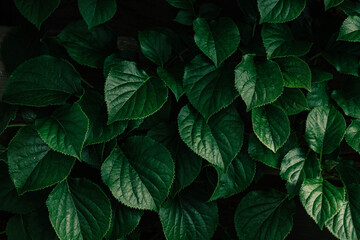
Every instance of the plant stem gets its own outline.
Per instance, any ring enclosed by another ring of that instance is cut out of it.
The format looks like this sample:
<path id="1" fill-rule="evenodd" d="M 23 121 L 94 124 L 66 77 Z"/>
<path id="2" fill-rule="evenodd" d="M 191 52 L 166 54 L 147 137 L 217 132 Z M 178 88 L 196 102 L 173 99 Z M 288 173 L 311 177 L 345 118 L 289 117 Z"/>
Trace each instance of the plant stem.
<path id="1" fill-rule="evenodd" d="M 311 61 L 317 58 L 322 55 L 322 52 L 320 52 L 316 54 L 309 59 L 309 61 Z"/>
<path id="2" fill-rule="evenodd" d="M 6 127 L 8 128 L 13 127 L 23 127 L 28 125 L 26 124 L 10 124 Z"/>
<path id="3" fill-rule="evenodd" d="M 82 82 L 86 84 L 88 86 L 93 89 L 95 89 L 95 87 L 85 80 L 86 79 L 81 78 Z"/>

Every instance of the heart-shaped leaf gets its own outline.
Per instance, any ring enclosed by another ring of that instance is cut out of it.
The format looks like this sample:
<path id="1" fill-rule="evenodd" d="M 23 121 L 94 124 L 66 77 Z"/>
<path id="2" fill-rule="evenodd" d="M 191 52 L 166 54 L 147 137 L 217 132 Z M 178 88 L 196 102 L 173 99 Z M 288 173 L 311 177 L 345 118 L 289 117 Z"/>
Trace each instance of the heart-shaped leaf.
<path id="1" fill-rule="evenodd" d="M 112 18 L 115 14 L 117 9 L 117 5 L 116 0 L 78 0 L 78 4 L 79 10 L 83 18 L 87 24 L 89 28 L 89 29 L 106 22 Z"/>

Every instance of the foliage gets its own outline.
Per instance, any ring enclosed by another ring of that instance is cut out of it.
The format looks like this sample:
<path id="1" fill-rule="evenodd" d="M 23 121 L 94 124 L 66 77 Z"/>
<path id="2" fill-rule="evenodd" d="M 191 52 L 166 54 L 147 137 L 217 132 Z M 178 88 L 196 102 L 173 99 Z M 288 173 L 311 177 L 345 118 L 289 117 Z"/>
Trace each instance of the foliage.
<path id="1" fill-rule="evenodd" d="M 149 29 L 138 29 L 136 49 L 118 49 L 117 34 L 110 26 L 119 5 L 116 0 L 78 0 L 78 7 L 82 20 L 71 22 L 54 37 L 46 21 L 61 5 L 61 1 L 13 0 L 17 9 L 33 26 L 13 28 L 2 42 L 1 55 L 9 77 L 0 104 L 0 132 L 4 141 L 0 147 L 0 210 L 12 213 L 5 230 L 9 239 L 70 239 L 137 239 L 146 230 L 141 222 L 152 213 L 158 217 L 156 224 L 161 227 L 166 240 L 205 240 L 225 235 L 244 240 L 284 240 L 293 229 L 293 217 L 299 204 L 322 230 L 325 226 L 335 237 L 344 240 L 360 240 L 360 171 L 358 167 L 360 148 L 360 86 L 359 71 L 360 49 L 360 3 L 356 1 L 331 0 L 317 1 L 293 0 L 231 0 L 227 1 L 165 0 L 163 4 L 177 13 L 170 28 L 154 26 Z M 220 225 L 221 202 L 230 198 L 236 202 L 232 214 L 233 226 Z M 269 169 L 282 180 L 282 184 L 270 188 L 257 183 Z"/>

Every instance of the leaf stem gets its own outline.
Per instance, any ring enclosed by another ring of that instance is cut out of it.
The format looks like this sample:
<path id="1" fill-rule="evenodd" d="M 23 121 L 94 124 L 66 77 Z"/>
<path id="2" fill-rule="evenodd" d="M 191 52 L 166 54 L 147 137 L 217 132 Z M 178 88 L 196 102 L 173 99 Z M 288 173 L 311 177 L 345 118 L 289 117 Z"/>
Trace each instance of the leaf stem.
<path id="1" fill-rule="evenodd" d="M 6 127 L 8 128 L 15 127 L 23 127 L 28 125 L 26 124 L 10 124 Z"/>
<path id="2" fill-rule="evenodd" d="M 84 79 L 82 78 L 81 78 L 81 81 L 91 88 L 94 89 L 96 88 Z"/>
<path id="3" fill-rule="evenodd" d="M 309 61 L 311 61 L 317 58 L 322 55 L 322 52 L 320 52 L 316 54 L 309 59 Z"/>

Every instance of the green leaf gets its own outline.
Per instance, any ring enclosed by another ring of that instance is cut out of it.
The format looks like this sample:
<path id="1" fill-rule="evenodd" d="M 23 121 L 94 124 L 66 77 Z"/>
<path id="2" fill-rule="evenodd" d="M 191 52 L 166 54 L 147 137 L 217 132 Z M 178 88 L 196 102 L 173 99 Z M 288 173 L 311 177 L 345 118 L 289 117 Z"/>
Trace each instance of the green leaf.
<path id="1" fill-rule="evenodd" d="M 286 143 L 275 153 L 261 143 L 254 133 L 249 134 L 248 152 L 249 154 L 254 160 L 259 161 L 268 166 L 278 169 L 280 169 L 281 162 L 283 157 L 287 154 L 288 151 L 298 146 L 296 135 L 294 133 L 290 135 Z"/>
<path id="2" fill-rule="evenodd" d="M 308 90 L 309 92 L 311 89 L 311 71 L 307 63 L 301 59 L 297 57 L 286 57 L 288 58 L 283 58 L 276 60 L 276 62 L 279 66 L 282 72 L 284 80 L 284 85 L 285 87 L 294 88 L 304 88 Z"/>
<path id="3" fill-rule="evenodd" d="M 210 118 L 208 122 L 193 108 L 187 105 L 181 109 L 178 118 L 179 133 L 181 138 L 190 149 L 209 162 L 217 166 L 222 170 L 226 170 L 241 148 L 243 143 L 244 125 L 242 120 L 236 109 L 232 106 L 225 109 Z"/>
<path id="4" fill-rule="evenodd" d="M 166 35 L 158 31 L 150 30 L 144 30 L 146 31 L 141 31 L 138 33 L 138 37 L 140 44 L 141 50 L 145 57 L 147 58 L 156 64 L 162 66 L 170 59 L 171 55 L 172 48 L 170 43 Z"/>
<path id="5" fill-rule="evenodd" d="M 134 62 L 122 61 L 111 69 L 105 83 L 105 101 L 107 104 L 107 108 L 109 116 L 108 123 L 109 124 L 119 120 L 144 118 L 154 113 L 160 109 L 167 100 L 168 92 L 166 88 L 159 78 L 155 77 L 151 77 L 143 70 L 139 70 Z"/>
<path id="6" fill-rule="evenodd" d="M 336 165 L 336 169 L 340 176 L 341 181 L 342 181 L 346 188 L 350 186 L 352 184 L 360 184 L 360 170 L 355 166 L 353 161 L 347 160 L 341 160 L 337 166 Z"/>
<path id="7" fill-rule="evenodd" d="M 171 69 L 165 69 L 161 67 L 157 67 L 157 73 L 159 77 L 171 90 L 174 94 L 177 102 L 184 93 L 182 81 L 184 72 L 184 66 L 180 65 L 177 65 Z"/>
<path id="8" fill-rule="evenodd" d="M 240 42 L 240 34 L 237 26 L 232 19 L 228 18 L 220 18 L 213 20 L 208 23 L 205 19 L 201 18 L 197 18 L 194 22 L 194 28 L 195 34 L 194 39 L 196 44 L 203 53 L 211 59 L 214 63 L 217 68 L 238 49 L 237 48 Z"/>
<path id="9" fill-rule="evenodd" d="M 332 79 L 333 79 L 333 75 L 330 73 L 329 72 L 317 69 L 311 69 L 311 73 L 312 73 L 311 79 L 312 83 L 319 83 L 326 82 Z"/>
<path id="10" fill-rule="evenodd" d="M 311 109 L 312 108 L 320 106 L 328 106 L 330 103 L 330 98 L 328 93 L 328 89 L 327 82 L 323 82 L 315 83 L 313 82 L 311 85 L 311 92 L 308 92 L 307 95 L 307 99 L 308 105 Z"/>
<path id="11" fill-rule="evenodd" d="M 10 121 L 15 119 L 17 111 L 17 107 L 1 102 L 0 103 L 0 117 L 1 115 L 0 122 L 0 134 L 2 134 L 7 127 Z"/>
<path id="12" fill-rule="evenodd" d="M 258 0 L 258 7 L 260 14 L 261 18 L 260 19 L 260 23 L 268 22 L 271 23 L 280 23 L 289 21 L 293 20 L 299 16 L 304 9 L 306 5 L 306 0 L 275 0 L 271 1 L 265 0 Z"/>
<path id="13" fill-rule="evenodd" d="M 148 131 L 147 135 L 163 145 L 168 148 L 172 156 L 175 161 L 175 177 L 172 188 L 172 195 L 173 195 L 192 183 L 199 174 L 201 170 L 202 163 L 202 159 L 190 150 L 184 143 L 180 138 L 177 128 L 176 122 L 171 122 L 170 124 L 163 122 L 157 125 Z"/>
<path id="14" fill-rule="evenodd" d="M 209 201 L 212 201 L 221 198 L 227 198 L 240 192 L 246 189 L 251 183 L 255 175 L 255 171 L 256 165 L 254 161 L 250 157 L 247 153 L 242 153 L 240 152 L 231 163 L 228 168 L 226 172 L 221 171 L 221 169 L 216 168 L 218 175 L 218 182 L 214 191 Z"/>
<path id="15" fill-rule="evenodd" d="M 349 146 L 350 146 L 359 153 L 360 153 L 360 119 L 355 119 L 357 120 L 353 120 L 349 127 L 346 130 L 346 132 L 345 139 Z"/>
<path id="16" fill-rule="evenodd" d="M 235 225 L 235 229 L 240 240 L 249 240 L 272 239 L 284 239 L 291 231 L 293 224 L 292 216 L 296 210 L 295 202 L 287 199 L 287 195 L 281 192 L 274 190 L 269 191 L 252 191 L 242 198 L 235 212 L 235 217 L 234 221 Z"/>
<path id="17" fill-rule="evenodd" d="M 297 56 L 303 56 L 309 52 L 312 45 L 312 43 L 305 41 L 301 41 L 295 40 L 293 36 L 289 27 L 285 24 L 264 24 L 262 27 L 261 33 L 263 41 L 266 51 L 268 60 L 269 59 L 282 57 Z"/>
<path id="18" fill-rule="evenodd" d="M 280 147 L 284 145 L 290 135 L 290 123 L 288 118 L 285 112 L 281 109 L 272 105 L 267 105 L 267 106 L 256 108 L 252 110 L 252 121 L 254 132 L 260 141 L 267 147 L 275 153 Z"/>
<path id="19" fill-rule="evenodd" d="M 162 145 L 147 137 L 132 137 L 127 139 L 121 149 L 116 148 L 105 161 L 101 168 L 101 173 L 103 181 L 110 189 L 115 198 L 127 206 L 139 209 L 147 209 L 157 211 L 162 203 L 168 195 L 174 176 L 174 163 L 168 150 Z"/>
<path id="20" fill-rule="evenodd" d="M 194 10 L 179 10 L 175 18 L 174 19 L 175 22 L 188 26 L 192 26 L 193 22 L 196 17 L 193 11 Z"/>
<path id="21" fill-rule="evenodd" d="M 47 195 L 45 192 L 45 195 L 42 191 L 38 192 L 32 192 L 26 193 L 20 196 L 19 196 L 15 187 L 11 179 L 10 178 L 7 165 L 0 161 L 0 203 L 1 201 L 0 207 L 0 211 L 4 211 L 19 214 L 25 214 L 33 211 L 42 205 L 46 199 Z"/>
<path id="22" fill-rule="evenodd" d="M 76 103 L 72 105 L 64 105 L 59 108 L 53 112 L 50 116 L 42 118 L 37 119 L 35 123 L 36 129 L 41 137 L 45 143 L 49 145 L 52 149 L 61 153 L 76 157 L 77 159 L 81 159 L 80 157 L 81 153 L 89 126 L 89 120 L 79 105 Z"/>
<path id="23" fill-rule="evenodd" d="M 117 5 L 116 0 L 78 0 L 78 4 L 79 10 L 83 18 L 87 24 L 89 28 L 89 29 L 93 27 L 101 24 L 106 22 L 112 18 L 115 14 L 117 9 Z"/>
<path id="24" fill-rule="evenodd" d="M 119 203 L 115 203 L 113 204 L 112 205 L 112 217 L 111 226 L 108 232 L 105 237 L 108 240 L 117 240 L 120 238 L 124 237 L 132 232 L 139 223 L 144 212 L 141 210 L 134 209 L 124 206 Z"/>
<path id="25" fill-rule="evenodd" d="M 293 89 L 285 88 L 283 93 L 274 103 L 274 105 L 279 107 L 283 109 L 286 113 L 288 115 L 295 115 L 303 111 L 308 110 L 310 109 L 308 105 L 307 101 L 304 95 L 300 89 Z"/>
<path id="26" fill-rule="evenodd" d="M 334 7 L 335 7 L 341 4 L 344 0 L 324 0 L 325 10 L 326 11 L 331 8 Z"/>
<path id="27" fill-rule="evenodd" d="M 359 184 L 353 184 L 347 188 L 348 197 L 340 211 L 329 221 L 326 224 L 326 226 L 333 235 L 342 240 L 353 239 L 355 240 L 360 238 L 360 186 Z"/>
<path id="28" fill-rule="evenodd" d="M 3 101 L 12 104 L 20 105 L 41 107 L 49 105 L 59 105 L 66 102 L 66 101 L 72 94 L 80 95 L 82 91 L 81 86 L 81 78 L 72 65 L 66 61 L 59 58 L 46 55 L 42 55 L 31 59 L 23 63 L 15 69 L 8 79 L 7 84 L 2 97 Z"/>
<path id="29" fill-rule="evenodd" d="M 6 228 L 6 233 L 8 237 L 8 240 L 51 240 L 59 240 L 51 225 L 49 220 L 48 215 L 46 208 L 42 208 L 27 215 L 16 215 L 11 218 L 8 222 Z"/>
<path id="30" fill-rule="evenodd" d="M 345 14 L 349 16 L 360 16 L 360 4 L 359 2 L 349 1 L 345 1 L 339 6 L 342 11 L 344 11 Z"/>
<path id="31" fill-rule="evenodd" d="M 174 199 L 169 199 L 161 208 L 159 212 L 160 219 L 166 239 L 172 240 L 193 239 L 197 239 L 210 240 L 214 233 L 218 225 L 219 220 L 217 204 L 216 201 L 211 202 L 207 202 L 200 198 L 196 193 L 188 192 L 184 193 L 182 192 Z"/>
<path id="32" fill-rule="evenodd" d="M 86 179 L 69 179 L 58 184 L 50 194 L 46 202 L 47 207 L 49 212 L 49 216 L 51 223 L 60 239 L 83 239 L 96 240 L 101 239 L 104 237 L 110 226 L 111 218 L 111 207 L 109 199 L 97 185 Z"/>
<path id="33" fill-rule="evenodd" d="M 105 102 L 103 96 L 99 92 L 90 90 L 91 91 L 86 91 L 78 103 L 89 119 L 89 129 L 87 133 L 85 145 L 97 144 L 98 143 L 106 142 L 110 140 L 123 133 L 128 125 L 128 121 L 118 121 L 108 125 L 107 122 L 107 111 Z"/>
<path id="34" fill-rule="evenodd" d="M 360 42 L 360 17 L 358 16 L 349 16 L 349 17 L 345 19 L 340 29 L 339 35 L 337 39 L 337 40 L 341 40 L 353 42 Z"/>
<path id="35" fill-rule="evenodd" d="M 352 117 L 356 118 L 360 118 L 360 100 L 359 96 L 360 88 L 360 82 L 356 79 L 346 80 L 345 82 L 342 89 L 333 91 L 331 95 L 332 97 L 336 102 L 343 110 L 346 115 Z"/>
<path id="36" fill-rule="evenodd" d="M 75 60 L 79 64 L 95 68 L 102 68 L 106 57 L 115 52 L 117 45 L 117 38 L 114 32 L 105 26 L 104 25 L 95 27 L 89 30 L 86 23 L 82 21 L 78 21 L 72 23 L 65 27 L 62 31 L 58 36 L 59 41 L 66 49 L 71 58 Z"/>
<path id="37" fill-rule="evenodd" d="M 235 86 L 242 98 L 245 102 L 247 107 L 247 111 L 260 106 L 273 102 L 282 94 L 283 90 L 283 78 L 279 66 L 275 63 L 271 61 L 257 62 L 254 61 L 254 55 L 244 55 L 242 60 L 240 64 L 235 68 Z"/>
<path id="38" fill-rule="evenodd" d="M 306 124 L 305 138 L 310 148 L 316 152 L 322 154 L 328 154 L 334 151 L 340 144 L 344 136 L 345 132 L 346 125 L 344 117 L 333 107 L 323 106 L 319 106 L 321 107 L 316 107 L 312 110 L 310 112 L 307 117 Z"/>
<path id="39" fill-rule="evenodd" d="M 75 161 L 75 159 L 50 150 L 50 148 L 42 140 L 36 131 L 33 127 L 24 127 L 19 130 L 8 146 L 8 160 L 10 177 L 12 179 L 17 190 L 20 195 L 28 191 L 39 190 L 64 180 L 70 173 Z"/>
<path id="40" fill-rule="evenodd" d="M 81 153 L 81 161 L 83 161 L 93 167 L 97 169 L 100 169 L 103 162 L 104 158 L 103 156 L 106 143 L 101 143 L 99 144 L 91 145 L 84 147 Z"/>
<path id="41" fill-rule="evenodd" d="M 193 6 L 195 2 L 195 0 L 166 0 L 169 4 L 176 8 L 191 10 L 193 9 Z"/>
<path id="42" fill-rule="evenodd" d="M 334 217 L 336 213 L 340 210 L 343 205 L 345 194 L 345 189 L 341 187 L 334 186 L 326 180 L 321 179 L 317 178 L 318 179 L 305 179 L 301 187 L 299 196 L 302 204 L 307 212 L 314 220 L 319 226 L 322 230 L 324 224 L 329 220 Z"/>
<path id="43" fill-rule="evenodd" d="M 184 90 L 190 102 L 201 114 L 207 120 L 214 114 L 223 108 L 231 104 L 237 96 L 237 94 L 233 84 L 234 74 L 233 65 L 226 65 L 223 67 L 217 69 L 201 55 L 198 55 L 186 66 L 183 81 Z"/>
<path id="44" fill-rule="evenodd" d="M 60 0 L 47 1 L 45 0 L 14 0 L 15 5 L 22 15 L 32 23 L 39 29 L 40 29 L 42 23 L 57 9 L 60 4 Z"/>

